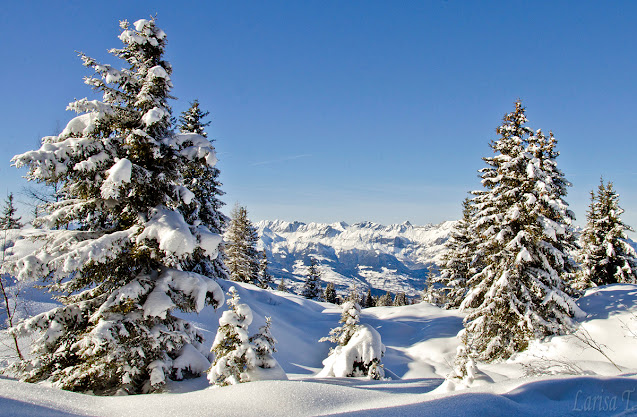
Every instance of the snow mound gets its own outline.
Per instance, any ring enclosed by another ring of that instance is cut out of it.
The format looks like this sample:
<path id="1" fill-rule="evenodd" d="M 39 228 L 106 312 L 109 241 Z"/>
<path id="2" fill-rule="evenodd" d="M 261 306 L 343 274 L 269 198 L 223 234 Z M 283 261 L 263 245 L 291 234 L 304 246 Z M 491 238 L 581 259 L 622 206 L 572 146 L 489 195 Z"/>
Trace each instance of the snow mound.
<path id="1" fill-rule="evenodd" d="M 0 414 L 15 416 L 114 416 L 145 415 L 206 416 L 211 414 L 229 416 L 271 416 L 290 415 L 307 416 L 343 414 L 357 416 L 437 416 L 441 415 L 496 416 L 637 415 L 637 369 L 634 358 L 635 339 L 628 330 L 637 324 L 633 318 L 637 310 L 637 285 L 619 284 L 589 290 L 577 303 L 587 316 L 578 320 L 593 337 L 608 347 L 607 353 L 623 370 L 618 372 L 599 352 L 583 346 L 571 336 L 561 336 L 538 342 L 509 361 L 490 364 L 477 363 L 477 368 L 494 382 L 451 392 L 436 390 L 450 371 L 459 341 L 455 336 L 462 327 L 462 312 L 440 309 L 427 303 L 398 307 L 379 307 L 362 309 L 360 318 L 378 333 L 386 347 L 383 363 L 397 375 L 393 380 L 374 381 L 363 378 L 317 377 L 330 346 L 315 341 L 327 334 L 340 317 L 341 309 L 332 304 L 308 300 L 293 294 L 264 290 L 248 284 L 219 280 L 218 284 L 225 292 L 233 285 L 254 314 L 249 333 L 263 325 L 266 316 L 272 317 L 272 334 L 278 341 L 275 357 L 289 377 L 289 381 L 258 381 L 209 390 L 206 377 L 168 383 L 165 393 L 124 397 L 98 397 L 67 392 L 41 385 L 27 384 L 0 377 Z M 219 319 L 227 307 L 217 309 L 205 308 L 199 313 L 176 313 L 192 322 L 205 336 L 203 349 L 209 349 L 218 327 Z M 175 361 L 184 376 L 199 371 L 207 364 L 193 345 L 183 348 Z M 32 315 L 47 310 L 53 302 L 35 291 L 24 290 Z M 5 332 L 0 332 L 0 359 L 6 362 L 11 354 L 11 341 Z M 567 358 L 574 367 L 589 374 L 569 374 L 564 366 L 545 367 L 549 360 L 561 360 Z M 366 337 L 371 352 L 374 338 L 371 330 Z M 269 380 L 278 371 L 263 370 Z M 22 346 L 27 346 L 29 340 L 21 340 Z M 536 373 L 528 374 L 529 368 L 535 368 Z"/>
<path id="2" fill-rule="evenodd" d="M 348 343 L 344 346 L 337 346 L 334 350 L 332 354 L 323 361 L 324 367 L 322 371 L 318 373 L 317 377 L 353 377 L 368 376 L 367 370 L 380 362 L 385 353 L 386 348 L 382 343 L 380 334 L 374 328 L 367 324 L 360 324 Z M 377 370 L 383 378 L 382 368 L 378 367 Z"/>

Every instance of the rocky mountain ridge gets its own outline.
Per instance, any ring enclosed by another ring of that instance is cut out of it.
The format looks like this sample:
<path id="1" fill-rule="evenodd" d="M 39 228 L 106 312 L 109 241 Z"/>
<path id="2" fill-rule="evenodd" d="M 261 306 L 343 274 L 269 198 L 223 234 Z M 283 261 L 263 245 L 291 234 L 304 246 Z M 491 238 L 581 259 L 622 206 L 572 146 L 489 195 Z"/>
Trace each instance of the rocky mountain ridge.
<path id="1" fill-rule="evenodd" d="M 333 282 L 339 292 L 344 293 L 354 284 L 361 292 L 371 288 L 374 294 L 403 292 L 414 297 L 423 290 L 429 268 L 434 268 L 444 251 L 444 245 L 455 223 L 450 221 L 435 225 L 415 226 L 408 222 L 386 226 L 371 222 L 362 222 L 350 225 L 344 222 L 331 223 L 308 223 L 274 220 L 255 223 L 259 236 L 259 249 L 265 249 L 270 262 L 269 271 L 277 280 L 284 278 L 289 286 L 298 290 L 305 279 L 311 256 L 319 261 L 323 284 Z"/>

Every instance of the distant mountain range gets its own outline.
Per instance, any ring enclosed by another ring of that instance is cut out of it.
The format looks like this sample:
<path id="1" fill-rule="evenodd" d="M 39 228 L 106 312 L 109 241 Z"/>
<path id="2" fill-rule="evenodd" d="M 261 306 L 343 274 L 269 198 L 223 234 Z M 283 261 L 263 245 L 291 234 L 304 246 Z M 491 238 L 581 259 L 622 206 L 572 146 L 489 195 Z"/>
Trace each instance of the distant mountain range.
<path id="1" fill-rule="evenodd" d="M 276 220 L 256 222 L 260 239 L 258 246 L 260 250 L 265 249 L 270 263 L 269 271 L 277 283 L 282 278 L 286 279 L 288 287 L 298 292 L 305 281 L 311 256 L 319 261 L 323 288 L 328 281 L 334 283 L 338 292 L 345 295 L 353 284 L 362 292 L 370 288 L 375 296 L 388 291 L 393 293 L 404 292 L 409 296 L 419 295 L 424 288 L 429 267 L 437 272 L 447 239 L 456 222 L 448 221 L 435 225 L 415 226 L 408 222 L 386 226 L 371 222 L 363 222 L 350 225 L 344 222 L 330 224 L 293 222 Z M 637 249 L 636 242 L 628 238 L 628 243 Z"/>
<path id="2" fill-rule="evenodd" d="M 260 237 L 259 249 L 265 249 L 270 262 L 269 271 L 276 281 L 283 277 L 290 288 L 300 289 L 306 277 L 311 256 L 319 260 L 323 286 L 332 281 L 340 293 L 346 293 L 352 284 L 362 291 L 369 289 L 376 295 L 389 291 L 393 293 L 402 292 L 412 296 L 418 295 L 424 288 L 428 269 L 439 262 L 446 242 L 455 222 L 450 221 L 435 225 L 415 226 L 408 222 L 386 226 L 370 222 L 364 222 L 351 225 L 341 222 L 331 224 L 292 222 L 275 220 L 255 223 Z"/>

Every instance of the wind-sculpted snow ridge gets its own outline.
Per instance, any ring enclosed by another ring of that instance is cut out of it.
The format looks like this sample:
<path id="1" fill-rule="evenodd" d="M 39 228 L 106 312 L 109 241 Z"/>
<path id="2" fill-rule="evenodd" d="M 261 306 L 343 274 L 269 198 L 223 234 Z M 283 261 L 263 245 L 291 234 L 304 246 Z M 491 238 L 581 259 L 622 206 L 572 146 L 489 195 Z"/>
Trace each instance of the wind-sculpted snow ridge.
<path id="1" fill-rule="evenodd" d="M 354 283 L 360 291 L 371 289 L 373 293 L 380 294 L 389 291 L 393 293 L 403 292 L 413 297 L 423 290 L 429 268 L 436 268 L 444 251 L 444 245 L 455 222 L 450 221 L 435 225 L 415 226 L 408 222 L 386 226 L 371 222 L 363 222 L 350 225 L 344 222 L 329 224 L 276 221 L 261 221 L 256 224 L 260 238 L 259 246 L 266 250 L 270 263 L 270 273 L 277 278 L 285 278 L 292 287 L 299 287 L 306 277 L 310 257 L 316 257 L 320 264 L 323 282 L 333 282 L 340 293 L 344 293 Z"/>

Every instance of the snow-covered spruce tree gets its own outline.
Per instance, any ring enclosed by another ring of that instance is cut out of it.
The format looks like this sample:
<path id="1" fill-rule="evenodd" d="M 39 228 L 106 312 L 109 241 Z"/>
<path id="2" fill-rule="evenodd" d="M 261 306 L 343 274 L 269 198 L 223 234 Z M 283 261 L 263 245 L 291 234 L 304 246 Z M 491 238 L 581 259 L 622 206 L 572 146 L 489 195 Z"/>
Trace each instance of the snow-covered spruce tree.
<path id="1" fill-rule="evenodd" d="M 368 290 L 364 298 L 362 303 L 362 307 L 365 308 L 374 307 L 375 305 L 375 301 L 373 295 L 372 297 L 371 289 L 368 289 Z"/>
<path id="2" fill-rule="evenodd" d="M 13 194 L 9 194 L 6 201 L 0 220 L 0 230 L 2 231 L 0 239 L 0 250 L 1 252 L 0 259 L 3 265 L 8 247 L 12 245 L 8 236 L 10 229 L 19 229 L 23 226 L 20 222 L 21 217 L 16 217 L 16 209 L 13 204 Z M 0 325 L 0 329 L 12 328 L 16 319 L 16 312 L 19 302 L 18 292 L 10 291 L 9 287 L 8 276 L 4 276 L 0 272 L 0 293 L 2 301 L 4 305 L 2 309 L 7 318 Z M 12 334 L 15 350 L 17 355 L 20 360 L 24 360 L 19 344 L 17 336 Z"/>
<path id="3" fill-rule="evenodd" d="M 407 305 L 407 303 L 406 296 L 404 292 L 400 292 L 395 295 L 393 303 L 393 306 L 403 306 Z"/>
<path id="4" fill-rule="evenodd" d="M 637 255 L 634 248 L 627 242 L 626 231 L 633 231 L 631 227 L 621 221 L 620 216 L 624 211 L 618 204 L 619 196 L 614 190 L 612 182 L 605 183 L 601 179 L 597 194 L 591 191 L 591 201 L 587 215 L 587 224 L 580 237 L 580 249 L 577 258 L 581 266 L 576 279 L 576 287 L 581 289 L 594 286 L 617 283 L 637 283 Z"/>
<path id="5" fill-rule="evenodd" d="M 384 295 L 380 296 L 376 304 L 376 306 L 393 306 L 392 295 L 388 290 Z"/>
<path id="6" fill-rule="evenodd" d="M 323 361 L 324 367 L 317 376 L 322 377 L 352 377 L 367 376 L 372 379 L 381 379 L 385 376 L 381 360 L 385 352 L 385 347 L 382 343 L 380 335 L 375 329 L 366 324 L 360 324 L 360 318 L 361 308 L 359 304 L 353 301 L 345 301 L 342 306 L 342 312 L 340 321 L 341 325 L 331 330 L 328 337 L 321 338 L 319 342 L 329 341 L 338 345 L 331 349 L 328 357 Z"/>
<path id="7" fill-rule="evenodd" d="M 283 277 L 279 282 L 279 283 L 276 289 L 278 291 L 289 293 L 289 290 L 285 282 L 285 280 Z"/>
<path id="8" fill-rule="evenodd" d="M 564 199 L 568 183 L 556 164 L 556 141 L 552 134 L 548 137 L 525 126 L 527 120 L 521 102 L 517 101 L 515 112 L 505 115 L 504 122 L 497 130 L 500 138 L 490 144 L 496 156 L 484 158 L 489 167 L 481 170 L 485 192 L 478 192 L 472 203 L 475 207 L 474 229 L 481 241 L 478 248 L 484 267 L 467 281 L 470 289 L 460 308 L 469 310 L 462 335 L 463 344 L 471 349 L 470 356 L 486 361 L 508 358 L 514 353 L 525 349 L 531 340 L 549 335 L 563 333 L 569 329 L 572 315 L 579 311 L 573 300 L 564 292 L 566 278 L 576 269 L 567 253 L 575 248 L 575 236 L 570 225 L 573 215 Z"/>
<path id="9" fill-rule="evenodd" d="M 318 300 L 321 298 L 320 271 L 318 268 L 318 264 L 315 259 L 316 258 L 311 257 L 306 280 L 302 289 L 301 295 L 307 299 Z"/>
<path id="10" fill-rule="evenodd" d="M 337 303 L 337 295 L 334 284 L 332 282 L 328 282 L 324 291 L 323 297 L 324 301 L 335 304 Z"/>
<path id="11" fill-rule="evenodd" d="M 269 261 L 268 263 L 267 253 L 264 248 L 261 252 L 261 256 L 259 264 L 258 283 L 258 287 L 265 289 L 269 289 L 273 281 L 271 276 L 268 271 Z"/>
<path id="12" fill-rule="evenodd" d="M 260 327 L 257 333 L 250 337 L 249 341 L 253 344 L 256 357 L 255 365 L 262 368 L 272 368 L 276 365 L 276 361 L 272 356 L 276 351 L 275 346 L 277 342 L 270 332 L 271 324 L 271 317 L 266 317 L 266 322 L 264 326 Z"/>
<path id="13" fill-rule="evenodd" d="M 466 198 L 463 202 L 463 217 L 455 225 L 445 246 L 446 251 L 443 256 L 440 268 L 440 275 L 436 276 L 431 275 L 432 284 L 438 283 L 441 287 L 432 289 L 432 291 L 439 291 L 438 296 L 432 297 L 438 299 L 445 308 L 458 308 L 462 302 L 467 291 L 467 279 L 478 271 L 474 262 L 476 255 L 476 248 L 478 243 L 471 231 L 473 208 L 470 198 Z"/>
<path id="14" fill-rule="evenodd" d="M 186 220 L 179 207 L 196 199 L 183 183 L 182 170 L 189 161 L 198 159 L 213 167 L 216 162 L 214 150 L 206 139 L 196 134 L 174 135 L 170 128 L 169 98 L 171 65 L 163 59 L 166 35 L 152 20 L 138 20 L 131 28 L 127 21 L 121 22 L 123 48 L 109 51 L 125 62 L 126 68 L 119 70 L 81 54 L 84 65 L 96 71 L 96 76 L 86 78 L 85 82 L 104 94 L 102 100 L 79 99 L 68 107 L 82 114 L 70 121 L 60 135 L 42 138 L 42 148 L 13 157 L 16 167 L 29 167 L 27 179 L 47 183 L 60 183 L 60 200 L 47 205 L 47 213 L 36 220 L 46 244 L 26 256 L 6 259 L 2 271 L 22 279 L 42 279 L 47 288 L 59 296 L 62 306 L 27 320 L 12 330 L 15 335 L 39 331 L 41 336 L 32 346 L 33 357 L 17 364 L 14 369 L 24 381 L 35 382 L 47 380 L 55 386 L 76 391 L 90 391 L 100 394 L 149 392 L 159 389 L 170 378 L 178 378 L 186 369 L 196 373 L 207 359 L 200 354 L 196 366 L 188 359 L 201 348 L 202 336 L 193 325 L 172 315 L 172 310 L 199 311 L 207 304 L 216 306 L 223 302 L 223 293 L 214 281 L 204 276 L 179 270 L 198 250 L 214 259 L 221 237 L 200 224 Z"/>
<path id="15" fill-rule="evenodd" d="M 256 229 L 248 218 L 246 208 L 237 204 L 233 209 L 228 229 L 225 234 L 226 243 L 225 248 L 226 259 L 225 264 L 230 273 L 230 278 L 235 281 L 241 282 L 258 283 L 259 264 L 258 253 L 256 248 L 258 237 Z"/>
<path id="16" fill-rule="evenodd" d="M 203 122 L 204 118 L 208 116 L 209 112 L 205 112 L 201 110 L 199 101 L 196 98 L 191 104 L 188 110 L 182 112 L 179 118 L 179 128 L 181 133 L 195 133 L 207 138 L 207 134 L 205 128 L 210 125 L 210 122 Z"/>
<path id="17" fill-rule="evenodd" d="M 251 309 L 248 305 L 240 303 L 240 299 L 235 287 L 231 287 L 228 292 L 227 304 L 229 309 L 223 312 L 219 320 L 219 327 L 214 341 L 211 350 L 215 357 L 211 367 L 208 371 L 208 379 L 211 384 L 217 386 L 226 386 L 250 381 L 248 371 L 256 366 L 256 354 L 250 342 L 248 334 L 248 327 L 252 322 L 253 318 Z"/>
<path id="18" fill-rule="evenodd" d="M 273 355 L 276 351 L 275 345 L 277 341 L 271 333 L 271 318 L 267 316 L 265 325 L 260 327 L 258 332 L 249 338 L 255 352 L 255 367 L 248 372 L 250 380 L 286 380 L 287 376 Z"/>
<path id="19" fill-rule="evenodd" d="M 331 330 L 328 337 L 324 337 L 319 340 L 319 342 L 324 342 L 328 341 L 336 344 L 339 346 L 343 346 L 347 344 L 355 332 L 360 321 L 361 308 L 359 304 L 353 301 L 345 301 L 342 306 L 342 311 L 340 320 L 341 326 L 335 328 Z M 334 348 L 330 348 L 330 353 L 334 352 Z"/>
<path id="20" fill-rule="evenodd" d="M 225 194 L 221 189 L 221 184 L 219 180 L 220 170 L 215 166 L 211 166 L 205 163 L 201 156 L 187 162 L 183 170 L 184 184 L 196 197 L 190 204 L 185 204 L 184 210 L 188 220 L 199 221 L 213 233 L 222 234 L 229 220 L 220 210 L 225 204 L 219 198 Z M 224 262 L 225 257 L 224 246 L 222 243 L 218 249 L 218 254 L 216 258 L 212 259 L 202 253 L 196 253 L 192 260 L 183 266 L 185 270 L 196 272 L 214 278 L 228 279 L 229 274 Z M 208 138 L 205 129 L 211 122 L 204 123 L 203 119 L 210 113 L 201 111 L 199 103 L 196 99 L 187 111 L 183 112 L 179 119 L 179 131 L 184 134 L 192 133 Z"/>
<path id="21" fill-rule="evenodd" d="M 454 366 L 449 374 L 447 375 L 445 383 L 448 384 L 453 384 L 455 390 L 455 385 L 459 384 L 468 387 L 472 384 L 476 374 L 476 366 L 474 360 L 468 355 L 466 346 L 460 345 L 457 349 L 456 356 L 454 360 Z"/>
<path id="22" fill-rule="evenodd" d="M 440 278 L 432 267 L 429 267 L 427 273 L 425 287 L 421 295 L 420 300 L 437 306 L 442 308 L 446 303 L 446 291 L 444 287 L 439 283 Z"/>
<path id="23" fill-rule="evenodd" d="M 16 217 L 17 209 L 14 205 L 14 198 L 12 193 L 10 193 L 5 201 L 5 205 L 2 211 L 2 215 L 0 217 L 0 230 L 18 229 L 22 228 L 21 217 Z"/>
<path id="24" fill-rule="evenodd" d="M 360 304 L 362 300 L 357 287 L 356 283 L 352 283 L 349 288 L 349 291 L 347 296 L 346 301 L 351 301 Z"/>

